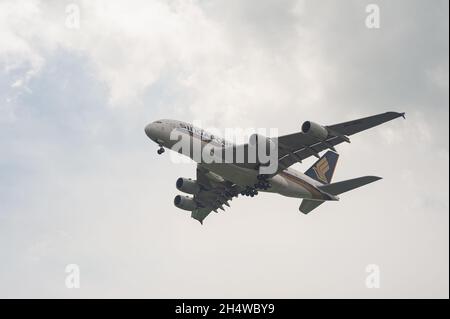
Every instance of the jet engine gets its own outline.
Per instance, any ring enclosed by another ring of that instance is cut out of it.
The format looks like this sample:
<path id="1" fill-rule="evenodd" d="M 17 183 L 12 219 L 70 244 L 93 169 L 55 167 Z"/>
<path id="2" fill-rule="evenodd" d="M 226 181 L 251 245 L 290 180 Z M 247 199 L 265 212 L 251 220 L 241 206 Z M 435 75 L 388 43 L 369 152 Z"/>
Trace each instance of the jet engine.
<path id="1" fill-rule="evenodd" d="M 176 184 L 176 188 L 181 191 L 185 193 L 192 194 L 196 194 L 200 191 L 200 187 L 197 181 L 193 180 L 189 178 L 183 178 L 181 177 L 177 179 Z"/>
<path id="2" fill-rule="evenodd" d="M 174 205 L 179 208 L 184 210 L 191 211 L 195 210 L 198 206 L 197 204 L 192 197 L 186 196 L 177 195 L 174 199 Z"/>
<path id="3" fill-rule="evenodd" d="M 324 127 L 314 122 L 308 121 L 307 121 L 303 123 L 302 128 L 301 128 L 303 133 L 311 136 L 321 141 L 325 140 L 328 136 L 329 134 L 328 130 Z"/>

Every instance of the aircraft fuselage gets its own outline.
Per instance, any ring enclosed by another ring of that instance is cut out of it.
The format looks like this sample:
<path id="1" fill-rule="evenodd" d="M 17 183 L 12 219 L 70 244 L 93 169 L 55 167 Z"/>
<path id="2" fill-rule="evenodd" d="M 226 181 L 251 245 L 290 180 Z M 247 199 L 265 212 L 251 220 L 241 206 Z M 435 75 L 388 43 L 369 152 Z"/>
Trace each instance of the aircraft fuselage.
<path id="1" fill-rule="evenodd" d="M 172 149 L 178 141 L 174 136 L 180 137 L 181 136 L 189 140 L 190 144 L 198 143 L 202 151 L 208 143 L 213 145 L 217 148 L 223 149 L 237 146 L 221 138 L 213 135 L 188 123 L 174 120 L 161 120 L 148 124 L 145 128 L 145 132 L 147 136 L 161 147 L 159 153 L 163 153 L 163 148 Z M 322 191 L 317 187 L 323 184 L 298 171 L 291 168 L 286 168 L 273 176 L 266 178 L 271 188 L 259 190 L 264 192 L 277 193 L 288 197 L 309 199 L 322 201 L 327 200 L 338 200 L 338 197 L 330 195 Z M 182 154 L 189 157 L 203 167 L 226 180 L 231 182 L 244 188 L 254 186 L 258 181 L 259 171 L 253 167 L 245 167 L 232 163 L 204 163 L 191 152 Z"/>

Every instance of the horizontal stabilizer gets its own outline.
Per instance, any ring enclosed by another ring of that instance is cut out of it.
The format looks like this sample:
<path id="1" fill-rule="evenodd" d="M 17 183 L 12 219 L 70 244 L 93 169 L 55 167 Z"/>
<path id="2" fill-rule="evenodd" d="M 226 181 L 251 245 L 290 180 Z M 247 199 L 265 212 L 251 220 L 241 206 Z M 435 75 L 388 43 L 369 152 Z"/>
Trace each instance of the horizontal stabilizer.
<path id="1" fill-rule="evenodd" d="M 314 200 L 304 199 L 301 204 L 299 209 L 302 213 L 307 214 L 322 204 L 325 201 L 320 201 Z"/>
<path id="2" fill-rule="evenodd" d="M 338 195 L 360 187 L 371 183 L 381 179 L 381 177 L 371 176 L 362 177 L 348 180 L 325 185 L 318 186 L 321 190 L 329 194 L 334 195 Z"/>
<path id="3" fill-rule="evenodd" d="M 344 181 L 334 183 L 325 185 L 318 186 L 319 189 L 331 195 L 335 196 L 349 191 L 371 183 L 381 179 L 380 177 L 372 176 L 367 176 Z M 325 202 L 321 201 L 314 200 L 304 199 L 301 204 L 299 209 L 302 213 L 307 214 Z"/>

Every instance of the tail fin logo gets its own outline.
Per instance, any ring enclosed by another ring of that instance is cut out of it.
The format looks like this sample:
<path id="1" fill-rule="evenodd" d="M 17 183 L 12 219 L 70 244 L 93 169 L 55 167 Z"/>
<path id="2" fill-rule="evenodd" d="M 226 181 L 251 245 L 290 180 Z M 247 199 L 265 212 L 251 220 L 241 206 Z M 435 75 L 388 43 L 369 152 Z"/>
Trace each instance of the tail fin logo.
<path id="1" fill-rule="evenodd" d="M 321 181 L 325 183 L 328 183 L 328 178 L 327 180 L 326 174 L 330 169 L 328 161 L 326 157 L 323 157 L 315 166 L 313 169 L 317 176 L 320 180 Z"/>

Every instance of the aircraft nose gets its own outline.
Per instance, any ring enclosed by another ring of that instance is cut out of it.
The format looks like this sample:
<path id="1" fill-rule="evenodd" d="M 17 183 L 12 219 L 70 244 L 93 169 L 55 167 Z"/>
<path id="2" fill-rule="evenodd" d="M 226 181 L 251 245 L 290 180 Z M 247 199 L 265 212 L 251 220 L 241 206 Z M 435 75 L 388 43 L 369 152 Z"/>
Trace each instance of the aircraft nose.
<path id="1" fill-rule="evenodd" d="M 147 125 L 146 124 L 145 131 L 146 135 L 151 139 L 153 140 L 157 137 L 156 136 L 157 131 L 155 125 L 157 124 L 151 123 Z"/>

